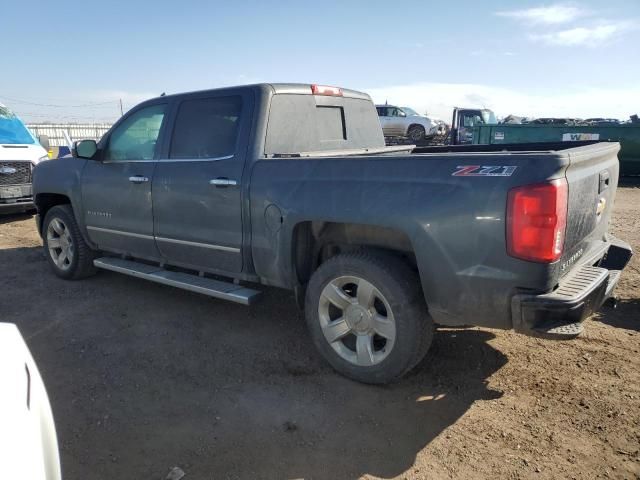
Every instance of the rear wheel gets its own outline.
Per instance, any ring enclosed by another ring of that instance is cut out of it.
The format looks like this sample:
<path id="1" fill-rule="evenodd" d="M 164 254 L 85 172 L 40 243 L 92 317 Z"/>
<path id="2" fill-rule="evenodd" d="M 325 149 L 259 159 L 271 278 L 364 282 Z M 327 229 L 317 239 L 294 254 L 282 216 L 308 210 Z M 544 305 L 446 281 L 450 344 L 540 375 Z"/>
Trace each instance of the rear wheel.
<path id="1" fill-rule="evenodd" d="M 423 141 L 426 137 L 426 132 L 424 127 L 420 125 L 410 125 L 407 136 L 410 140 L 414 142 L 418 142 Z"/>
<path id="2" fill-rule="evenodd" d="M 60 205 L 52 208 L 47 212 L 43 225 L 43 238 L 45 254 L 47 259 L 55 274 L 63 279 L 80 279 L 94 274 L 96 270 L 93 264 L 95 253 L 86 243 L 80 232 L 74 217 L 72 209 L 69 205 Z"/>
<path id="3" fill-rule="evenodd" d="M 319 267 L 312 277 L 307 290 L 305 306 L 305 316 L 314 343 L 326 360 L 339 372 L 348 377 L 365 383 L 384 384 L 398 379 L 417 364 L 425 355 L 433 337 L 433 323 L 427 312 L 417 277 L 404 263 L 394 257 L 375 253 L 361 252 L 337 255 Z"/>

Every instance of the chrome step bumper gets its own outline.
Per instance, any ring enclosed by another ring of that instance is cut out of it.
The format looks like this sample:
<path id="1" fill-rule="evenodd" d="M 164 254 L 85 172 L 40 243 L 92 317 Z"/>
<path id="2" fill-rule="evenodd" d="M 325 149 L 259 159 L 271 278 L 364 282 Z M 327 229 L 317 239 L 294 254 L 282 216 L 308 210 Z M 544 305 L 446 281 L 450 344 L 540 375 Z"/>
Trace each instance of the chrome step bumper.
<path id="1" fill-rule="evenodd" d="M 619 271 L 611 271 L 604 268 L 589 266 L 583 266 L 570 274 L 562 280 L 558 288 L 549 293 L 537 295 L 523 294 L 515 295 L 512 299 L 512 317 L 514 329 L 520 333 L 532 336 L 551 339 L 572 339 L 583 332 L 583 321 L 599 309 L 607 298 L 612 295 L 613 290 L 619 278 Z"/>
<path id="2" fill-rule="evenodd" d="M 633 254 L 631 247 L 625 242 L 610 235 L 610 246 L 597 266 L 584 265 L 576 268 L 564 277 L 553 292 L 542 294 L 517 294 L 512 297 L 511 308 L 513 329 L 517 332 L 532 336 L 553 339 L 571 339 L 582 333 L 584 320 L 600 309 L 604 302 L 614 296 L 613 292 L 620 278 L 621 273 Z"/>

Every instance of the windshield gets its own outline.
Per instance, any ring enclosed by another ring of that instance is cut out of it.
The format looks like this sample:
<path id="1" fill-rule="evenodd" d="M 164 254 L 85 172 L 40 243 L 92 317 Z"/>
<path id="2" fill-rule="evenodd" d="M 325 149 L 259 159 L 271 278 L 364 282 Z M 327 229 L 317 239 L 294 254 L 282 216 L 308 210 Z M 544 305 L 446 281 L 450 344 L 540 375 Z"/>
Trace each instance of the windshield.
<path id="1" fill-rule="evenodd" d="M 0 104 L 0 144 L 35 144 L 36 140 L 18 117 L 6 107 Z"/>
<path id="2" fill-rule="evenodd" d="M 404 112 L 405 112 L 407 116 L 418 116 L 419 114 L 414 110 L 408 107 L 401 107 Z"/>
<path id="3" fill-rule="evenodd" d="M 483 122 L 486 124 L 498 124 L 497 120 L 493 111 L 486 109 L 481 111 L 482 115 Z"/>

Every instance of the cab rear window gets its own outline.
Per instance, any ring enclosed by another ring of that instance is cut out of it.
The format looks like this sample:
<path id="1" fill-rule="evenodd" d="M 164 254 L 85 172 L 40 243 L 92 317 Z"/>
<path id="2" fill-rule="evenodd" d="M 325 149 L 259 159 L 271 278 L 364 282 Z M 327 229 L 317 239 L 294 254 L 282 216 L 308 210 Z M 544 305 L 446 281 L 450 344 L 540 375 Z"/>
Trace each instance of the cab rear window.
<path id="1" fill-rule="evenodd" d="M 305 152 L 317 152 L 367 148 L 384 147 L 384 139 L 375 108 L 368 99 L 331 96 L 288 94 L 275 94 L 271 101 L 265 146 L 265 155 L 294 154 Z"/>

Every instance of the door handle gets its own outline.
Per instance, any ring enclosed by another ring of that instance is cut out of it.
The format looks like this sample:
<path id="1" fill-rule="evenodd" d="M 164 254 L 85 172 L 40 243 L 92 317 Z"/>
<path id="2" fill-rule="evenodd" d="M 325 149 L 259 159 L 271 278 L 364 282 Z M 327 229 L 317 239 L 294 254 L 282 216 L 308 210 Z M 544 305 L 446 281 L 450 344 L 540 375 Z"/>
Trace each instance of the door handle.
<path id="1" fill-rule="evenodd" d="M 141 176 L 139 175 L 135 175 L 137 176 L 133 176 L 129 177 L 129 181 L 137 184 L 144 183 L 149 181 L 148 177 Z"/>
<path id="2" fill-rule="evenodd" d="M 235 180 L 230 179 L 223 177 L 218 177 L 220 178 L 213 179 L 209 181 L 209 184 L 218 187 L 237 186 L 238 182 Z"/>

